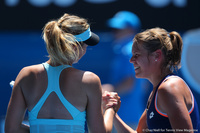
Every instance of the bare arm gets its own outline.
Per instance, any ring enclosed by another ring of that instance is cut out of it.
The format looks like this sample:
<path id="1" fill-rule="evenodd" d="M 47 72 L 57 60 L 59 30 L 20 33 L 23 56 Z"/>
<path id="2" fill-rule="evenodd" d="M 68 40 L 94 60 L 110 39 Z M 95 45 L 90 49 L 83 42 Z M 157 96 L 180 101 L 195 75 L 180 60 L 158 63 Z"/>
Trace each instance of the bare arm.
<path id="1" fill-rule="evenodd" d="M 142 115 L 139 121 L 139 123 L 136 131 L 134 130 L 130 127 L 116 114 L 116 116 L 114 118 L 114 125 L 118 132 L 127 133 L 144 133 L 148 128 L 146 120 L 146 110 L 145 110 Z"/>
<path id="2" fill-rule="evenodd" d="M 167 114 L 171 125 L 173 129 L 193 129 L 193 128 L 190 116 L 185 102 L 184 95 L 185 94 L 184 89 L 186 90 L 184 83 L 181 83 L 180 79 L 172 82 L 170 80 L 168 81 L 162 85 L 162 87 L 158 89 L 158 104 L 161 110 L 162 110 Z"/>
<path id="3" fill-rule="evenodd" d="M 137 131 L 138 133 L 142 133 L 146 131 L 147 128 L 148 130 L 147 121 L 147 111 L 145 110 L 140 118 L 139 123 L 137 127 Z"/>
<path id="4" fill-rule="evenodd" d="M 118 115 L 117 113 L 114 118 L 114 127 L 116 128 L 117 132 L 122 133 L 136 133 L 138 132 L 134 130 L 123 121 Z"/>
<path id="5" fill-rule="evenodd" d="M 103 105 L 102 103 L 103 109 L 105 109 L 111 107 L 115 109 L 117 113 L 117 111 L 119 110 L 121 103 L 120 98 L 117 93 L 113 92 L 109 92 L 105 91 L 103 97 L 102 95 L 103 99 Z M 126 133 L 130 132 L 134 133 L 134 132 L 136 133 L 136 131 L 135 131 L 124 122 L 118 115 L 119 114 L 116 114 L 114 117 L 114 125 L 117 131 L 117 132 L 122 133 Z M 116 101 L 113 100 L 117 100 L 117 104 L 116 102 L 115 104 Z"/>
<path id="6" fill-rule="evenodd" d="M 106 110 L 104 114 L 104 121 L 106 129 L 107 132 L 111 132 L 112 131 L 113 123 L 113 118 L 115 114 L 115 110 L 114 112 L 113 108 L 110 108 L 106 109 Z"/>
<path id="7" fill-rule="evenodd" d="M 7 113 L 6 112 L 5 127 L 5 133 L 29 133 L 29 127 L 26 125 L 22 124 L 23 119 L 24 121 L 24 116 L 27 108 L 26 105 L 25 101 L 20 85 L 21 80 L 24 74 L 24 70 L 22 70 L 19 74 L 17 78 L 16 79 L 11 96 L 8 106 Z"/>
<path id="8" fill-rule="evenodd" d="M 87 120 L 88 128 L 89 132 L 93 133 L 103 133 L 108 132 L 108 133 L 112 131 L 112 126 L 114 114 L 114 110 L 111 108 L 106 110 L 105 113 L 104 118 L 103 116 L 103 112 L 101 107 L 102 95 L 101 89 L 101 85 L 99 77 L 92 73 L 85 72 L 84 77 L 83 76 L 84 87 L 86 91 L 88 97 L 87 112 Z M 104 119 L 105 117 L 105 121 Z"/>

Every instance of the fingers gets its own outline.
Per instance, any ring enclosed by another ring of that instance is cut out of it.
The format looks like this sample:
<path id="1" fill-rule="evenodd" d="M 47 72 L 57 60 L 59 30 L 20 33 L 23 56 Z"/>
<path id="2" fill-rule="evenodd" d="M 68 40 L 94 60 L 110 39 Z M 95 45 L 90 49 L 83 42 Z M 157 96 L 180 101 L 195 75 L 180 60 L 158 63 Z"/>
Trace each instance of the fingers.
<path id="1" fill-rule="evenodd" d="M 105 97 L 110 96 L 110 92 L 106 91 L 105 91 L 102 96 Z"/>
<path id="2" fill-rule="evenodd" d="M 102 97 L 103 102 L 108 103 L 110 99 L 111 100 L 115 99 L 117 101 L 121 100 L 120 99 L 120 98 L 117 93 L 113 92 L 112 93 L 110 92 L 105 92 L 103 96 Z"/>
<path id="3" fill-rule="evenodd" d="M 109 99 L 107 103 L 107 104 L 104 105 L 104 110 L 108 109 L 109 108 L 113 108 L 115 111 L 114 107 L 118 104 L 118 100 L 114 99 Z"/>
<path id="4" fill-rule="evenodd" d="M 114 99 L 109 99 L 107 105 L 117 105 L 118 104 L 118 100 Z"/>
<path id="5" fill-rule="evenodd" d="M 102 96 L 104 99 L 104 97 L 117 98 L 118 96 L 119 95 L 115 92 L 111 92 L 105 91 Z"/>
<path id="6" fill-rule="evenodd" d="M 116 92 L 111 92 L 105 91 L 103 95 L 102 96 L 102 101 L 103 99 L 102 104 L 104 110 L 105 110 L 112 107 L 116 113 L 119 109 L 121 104 L 120 98 Z"/>

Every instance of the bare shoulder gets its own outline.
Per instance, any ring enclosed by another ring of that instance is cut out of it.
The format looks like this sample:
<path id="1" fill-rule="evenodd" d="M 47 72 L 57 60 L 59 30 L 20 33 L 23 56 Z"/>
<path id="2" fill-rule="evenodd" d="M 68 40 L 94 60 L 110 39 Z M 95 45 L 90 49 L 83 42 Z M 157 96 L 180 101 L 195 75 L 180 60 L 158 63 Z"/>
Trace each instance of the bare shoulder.
<path id="1" fill-rule="evenodd" d="M 74 80 L 81 81 L 83 85 L 91 84 L 94 83 L 94 84 L 100 82 L 100 80 L 98 76 L 94 73 L 89 71 L 85 71 L 74 68 L 69 68 L 69 69 L 64 71 L 64 74 L 67 75 L 67 74 L 71 76 L 69 77 L 73 77 L 73 82 Z"/>
<path id="2" fill-rule="evenodd" d="M 184 79 L 182 79 L 178 77 L 173 77 L 175 78 L 170 78 L 165 81 L 159 86 L 158 91 L 157 103 L 159 108 L 162 112 L 169 113 L 169 112 L 173 112 L 177 111 L 173 109 L 175 109 L 180 105 L 184 105 L 184 101 L 185 93 L 189 93 L 185 91 L 187 90 L 188 92 L 187 86 L 183 80 Z"/>
<path id="3" fill-rule="evenodd" d="M 14 85 L 13 90 L 22 90 L 20 89 L 25 90 L 22 88 L 26 88 L 26 90 L 30 89 L 33 83 L 35 83 L 35 82 L 37 78 L 35 78 L 40 76 L 35 76 L 39 74 L 37 73 L 41 73 L 42 69 L 42 65 L 40 64 L 41 65 L 37 65 L 27 66 L 21 69 L 15 80 L 15 81 Z"/>
<path id="4" fill-rule="evenodd" d="M 160 85 L 158 89 L 158 93 L 161 94 L 168 96 L 169 95 L 169 96 L 171 95 L 175 95 L 181 93 L 183 90 L 183 88 L 187 87 L 187 86 L 182 78 L 178 77 L 173 77 L 171 78 L 170 78 L 166 80 Z M 168 95 L 166 95 L 167 93 Z"/>
<path id="5" fill-rule="evenodd" d="M 39 65 L 35 65 L 27 66 L 21 69 L 20 73 L 18 74 L 23 74 L 27 76 L 32 73 L 39 73 L 43 70 L 45 69 L 43 68 L 42 64 L 37 64 Z"/>
<path id="6" fill-rule="evenodd" d="M 25 81 L 27 82 L 27 80 L 33 81 L 33 79 L 35 79 L 39 74 L 40 76 L 43 71 L 43 73 L 45 72 L 43 67 L 42 64 L 38 64 L 38 65 L 27 66 L 23 68 L 22 68 L 17 77 L 15 81 L 15 83 L 20 83 L 20 84 Z"/>
<path id="7" fill-rule="evenodd" d="M 77 83 L 81 83 L 82 88 L 87 89 L 95 88 L 96 87 L 101 84 L 100 78 L 94 73 L 89 71 L 85 71 L 74 68 L 69 68 L 69 72 L 68 70 L 64 71 L 67 72 L 63 74 L 67 75 L 68 74 L 69 76 L 70 74 L 70 76 L 73 81 L 77 81 Z"/>
<path id="8" fill-rule="evenodd" d="M 171 77 L 161 84 L 159 88 L 158 89 L 158 94 L 157 101 L 158 109 L 163 113 L 167 114 L 168 117 L 170 121 L 171 126 L 175 129 L 178 128 L 182 129 L 183 128 L 191 129 L 192 125 L 192 123 L 188 112 L 191 107 L 192 107 L 192 103 L 191 94 L 188 88 L 188 87 L 184 81 L 184 80 L 179 77 Z"/>
<path id="9" fill-rule="evenodd" d="M 83 81 L 82 79 L 83 83 L 88 84 L 88 83 L 91 84 L 99 83 L 100 82 L 100 78 L 94 73 L 89 71 L 85 71 L 83 75 Z"/>
<path id="10" fill-rule="evenodd" d="M 90 95 L 99 94 L 101 95 L 101 82 L 99 77 L 94 73 L 89 71 L 85 71 L 83 75 L 82 81 L 83 87 L 86 91 L 86 92 L 88 95 L 92 94 Z"/>

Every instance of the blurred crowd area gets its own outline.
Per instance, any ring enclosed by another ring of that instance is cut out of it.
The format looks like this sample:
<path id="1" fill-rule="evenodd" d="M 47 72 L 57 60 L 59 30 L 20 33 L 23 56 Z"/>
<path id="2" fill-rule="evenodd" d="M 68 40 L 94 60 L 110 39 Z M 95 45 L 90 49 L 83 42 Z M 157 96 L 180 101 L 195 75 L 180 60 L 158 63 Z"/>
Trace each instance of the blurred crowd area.
<path id="1" fill-rule="evenodd" d="M 9 32 L 5 33 L 0 32 L 0 42 L 1 46 L 0 51 L 0 58 L 1 62 L 0 69 L 1 76 L 0 77 L 0 83 L 1 87 L 0 92 L 0 99 L 1 103 L 0 116 L 1 121 L 0 132 L 4 133 L 3 132 L 3 128 L 7 105 L 9 100 L 12 89 L 9 84 L 11 80 L 15 80 L 18 73 L 22 68 L 28 65 L 38 64 L 44 62 L 48 59 L 48 55 L 46 51 L 44 42 L 41 35 L 41 32 Z M 111 61 L 114 57 L 112 51 L 112 47 L 111 43 L 113 38 L 112 34 L 109 32 L 101 32 L 97 31 L 96 33 L 100 36 L 101 40 L 99 45 L 92 47 L 88 47 L 88 50 L 85 56 L 76 64 L 74 64 L 74 67 L 79 69 L 91 71 L 95 73 L 100 77 L 102 84 L 108 83 L 111 66 Z M 199 104 L 200 104 L 199 89 L 198 84 L 197 86 L 193 85 L 192 81 L 187 78 L 193 76 L 195 77 L 192 78 L 196 78 L 196 83 L 200 78 L 195 76 L 199 73 L 199 71 L 193 72 L 200 67 L 199 55 L 198 51 L 200 48 L 200 41 L 198 37 L 200 33 L 200 29 L 195 29 L 197 30 L 192 30 L 188 32 L 182 32 L 183 39 L 188 43 L 194 44 L 193 45 L 187 46 L 187 50 L 184 49 L 183 52 L 190 52 L 181 60 L 185 60 L 184 63 L 189 63 L 188 66 L 191 70 L 191 74 L 187 75 L 183 74 L 183 70 L 189 72 L 183 65 L 178 74 L 185 79 L 191 87 L 194 94 Z M 147 101 L 148 95 L 151 90 L 146 89 L 147 94 L 143 101 Z M 127 110 L 125 113 L 127 115 L 132 113 Z M 137 126 L 134 123 L 133 127 Z M 134 107 L 137 108 L 137 106 Z M 145 108 L 145 106 L 142 107 Z"/>

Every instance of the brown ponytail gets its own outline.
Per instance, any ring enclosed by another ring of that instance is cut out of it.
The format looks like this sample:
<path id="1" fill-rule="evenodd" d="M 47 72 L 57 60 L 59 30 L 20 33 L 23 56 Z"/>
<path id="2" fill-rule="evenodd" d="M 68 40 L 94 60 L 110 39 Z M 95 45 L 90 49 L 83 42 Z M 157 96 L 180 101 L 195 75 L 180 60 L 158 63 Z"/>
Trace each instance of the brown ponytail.
<path id="1" fill-rule="evenodd" d="M 168 34 L 168 33 L 165 29 L 159 28 L 151 28 L 153 29 L 148 29 L 142 32 L 135 35 L 134 40 L 136 42 L 141 42 L 143 43 L 139 43 L 150 53 L 151 53 L 157 50 L 157 49 L 161 49 L 165 57 L 165 62 L 164 60 L 163 67 L 165 68 L 169 68 L 173 71 L 175 69 L 179 69 L 180 67 L 181 58 L 182 46 L 183 45 L 181 37 L 178 33 L 174 31 Z M 139 44 L 137 43 L 136 43 L 137 45 Z"/>
<path id="2" fill-rule="evenodd" d="M 170 65 L 173 66 L 175 69 L 177 66 L 178 70 L 181 66 L 180 63 L 181 63 L 181 59 L 182 49 L 183 44 L 181 36 L 176 31 L 172 31 L 174 32 L 169 33 L 171 40 L 172 45 L 173 47 L 171 51 L 170 50 L 170 54 L 171 52 L 170 57 L 171 55 L 170 60 L 171 58 Z"/>

